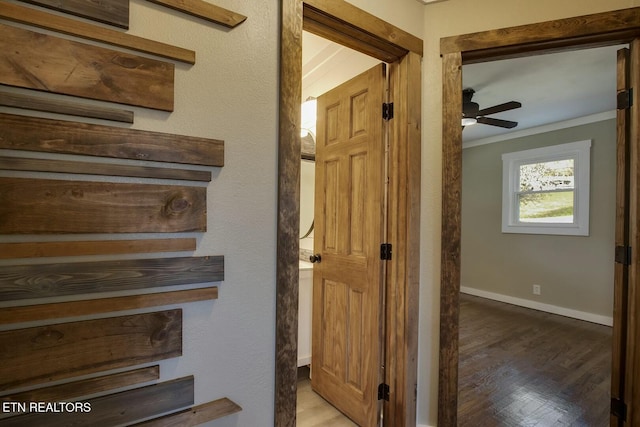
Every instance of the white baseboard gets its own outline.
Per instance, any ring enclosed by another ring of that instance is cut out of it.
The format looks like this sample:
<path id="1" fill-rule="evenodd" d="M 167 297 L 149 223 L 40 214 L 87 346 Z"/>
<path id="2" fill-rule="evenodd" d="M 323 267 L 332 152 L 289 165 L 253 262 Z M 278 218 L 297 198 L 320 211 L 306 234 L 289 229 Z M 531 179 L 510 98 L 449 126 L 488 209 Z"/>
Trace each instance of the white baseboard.
<path id="1" fill-rule="evenodd" d="M 574 310 L 549 304 L 542 303 L 530 300 L 508 296 L 496 293 L 481 290 L 464 286 L 459 289 L 461 293 L 477 296 L 502 302 L 533 309 L 550 313 L 564 316 L 608 326 L 613 326 L 613 318 L 586 312 Z"/>
<path id="2" fill-rule="evenodd" d="M 434 426 L 430 426 L 425 424 L 417 424 L 416 427 L 432 427 Z"/>

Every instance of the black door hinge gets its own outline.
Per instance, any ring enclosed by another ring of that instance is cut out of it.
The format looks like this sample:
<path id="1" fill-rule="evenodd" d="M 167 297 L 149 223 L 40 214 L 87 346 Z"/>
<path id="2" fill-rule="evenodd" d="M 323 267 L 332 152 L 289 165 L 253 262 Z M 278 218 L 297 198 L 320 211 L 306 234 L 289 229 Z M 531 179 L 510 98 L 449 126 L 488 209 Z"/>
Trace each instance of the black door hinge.
<path id="1" fill-rule="evenodd" d="M 380 259 L 383 260 L 392 260 L 392 245 L 388 243 L 382 243 L 380 249 Z"/>
<path id="2" fill-rule="evenodd" d="M 622 110 L 630 108 L 633 104 L 633 88 L 628 89 L 617 93 L 617 109 Z"/>
<path id="3" fill-rule="evenodd" d="M 382 400 L 389 401 L 390 399 L 390 388 L 388 384 L 380 383 L 378 389 L 378 400 Z"/>
<path id="4" fill-rule="evenodd" d="M 620 264 L 627 265 L 631 265 L 631 247 L 629 246 L 616 246 L 615 251 L 615 262 Z"/>
<path id="5" fill-rule="evenodd" d="M 610 414 L 618 418 L 623 421 L 626 421 L 626 416 L 627 406 L 623 401 L 618 398 L 611 398 Z"/>
<path id="6" fill-rule="evenodd" d="M 383 103 L 382 108 L 382 115 L 383 119 L 387 121 L 394 118 L 394 104 L 392 103 Z"/>

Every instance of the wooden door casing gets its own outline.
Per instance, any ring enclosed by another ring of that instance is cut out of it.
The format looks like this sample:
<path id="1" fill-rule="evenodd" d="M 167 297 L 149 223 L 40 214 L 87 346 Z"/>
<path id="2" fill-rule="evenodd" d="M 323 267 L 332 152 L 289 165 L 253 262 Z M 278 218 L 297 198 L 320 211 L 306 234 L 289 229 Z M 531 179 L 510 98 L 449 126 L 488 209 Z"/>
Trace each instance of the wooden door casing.
<path id="1" fill-rule="evenodd" d="M 390 401 L 385 403 L 385 418 L 395 426 L 411 427 L 416 425 L 417 378 L 419 255 L 421 108 L 421 82 L 422 40 L 383 20 L 342 0 L 315 1 L 283 0 L 281 4 L 280 94 L 278 131 L 278 197 L 276 307 L 276 357 L 274 425 L 278 427 L 294 427 L 296 423 L 296 410 L 297 354 L 296 347 L 297 329 L 299 237 L 298 211 L 300 162 L 301 51 L 302 27 L 313 33 L 311 19 L 302 12 L 311 7 L 332 21 L 319 35 L 381 60 L 389 54 L 400 66 L 396 78 L 392 77 L 391 97 L 395 105 L 391 143 L 390 179 L 397 179 L 401 197 L 391 196 L 389 208 L 390 240 L 393 245 L 393 267 L 387 277 L 393 292 L 393 300 L 387 306 L 396 319 L 393 336 L 394 360 L 392 365 L 386 367 L 387 383 L 391 385 Z M 401 57 L 394 57 L 397 46 L 403 52 Z"/>
<path id="2" fill-rule="evenodd" d="M 630 42 L 629 69 L 629 86 L 633 88 L 629 113 L 629 172 L 630 179 L 629 188 L 629 242 L 632 249 L 629 269 L 627 309 L 626 354 L 624 365 L 618 374 L 624 383 L 624 402 L 626 406 L 624 427 L 632 427 L 640 424 L 640 389 L 640 363 L 638 363 L 638 357 L 640 338 L 640 319 L 638 315 L 640 307 L 640 293 L 638 287 L 640 267 L 640 258 L 637 253 L 640 248 L 639 198 L 638 194 L 640 190 L 640 124 L 639 94 L 640 82 L 640 38 L 636 38 Z"/>
<path id="3" fill-rule="evenodd" d="M 321 256 L 321 262 L 314 266 L 312 370 L 312 386 L 317 392 L 361 426 L 375 426 L 377 419 L 377 386 L 380 380 L 380 303 L 382 276 L 379 248 L 383 237 L 383 159 L 384 153 L 382 108 L 385 78 L 385 66 L 380 64 L 318 98 L 317 145 L 316 149 L 315 252 Z"/>
<path id="4" fill-rule="evenodd" d="M 531 56 L 551 51 L 557 52 L 625 43 L 638 44 L 634 39 L 640 36 L 640 8 L 636 7 L 519 26 L 449 37 L 441 39 L 440 52 L 443 59 L 443 184 L 441 272 L 439 396 L 438 401 L 438 424 L 444 427 L 457 426 L 458 300 L 460 281 L 460 260 L 461 152 L 461 136 L 459 123 L 461 111 L 462 88 L 461 65 L 513 57 Z M 629 271 L 628 324 L 625 372 L 619 374 L 624 377 L 627 408 L 625 426 L 637 425 L 638 421 L 635 413 L 640 404 L 640 395 L 636 385 L 640 377 L 639 364 L 635 364 L 637 340 L 635 336 L 640 328 L 635 326 L 639 319 L 636 313 L 638 294 L 636 288 L 640 258 L 634 248 Z M 630 243 L 632 247 L 640 248 L 640 234 L 638 230 L 637 196 L 640 185 L 640 175 L 638 171 L 638 113 L 636 108 L 630 115 L 630 229 Z M 631 85 L 637 88 L 640 81 L 637 65 L 640 61 L 638 52 L 631 48 Z M 633 96 L 635 105 L 639 102 L 636 89 Z"/>
<path id="5" fill-rule="evenodd" d="M 629 266 L 624 260 L 618 259 L 618 252 L 626 253 L 626 249 L 629 245 L 629 170 L 630 152 L 629 136 L 630 108 L 623 108 L 617 110 L 616 187 L 616 206 L 615 229 L 616 261 L 614 273 L 613 341 L 612 355 L 611 398 L 624 402 L 624 370 L 626 362 L 627 309 L 629 270 Z M 617 93 L 625 93 L 629 88 L 629 49 L 625 48 L 617 51 Z M 610 426 L 622 427 L 623 423 L 623 418 L 611 413 Z"/>

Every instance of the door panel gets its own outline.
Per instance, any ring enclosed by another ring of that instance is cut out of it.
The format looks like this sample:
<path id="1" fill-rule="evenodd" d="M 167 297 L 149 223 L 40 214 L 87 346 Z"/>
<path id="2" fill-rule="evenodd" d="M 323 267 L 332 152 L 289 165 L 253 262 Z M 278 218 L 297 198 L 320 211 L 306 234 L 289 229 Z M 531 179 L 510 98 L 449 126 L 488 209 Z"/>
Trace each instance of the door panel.
<path id="1" fill-rule="evenodd" d="M 379 248 L 382 241 L 384 216 L 382 207 L 384 146 L 383 141 L 383 123 L 381 110 L 385 88 L 384 65 L 380 64 L 318 98 L 317 142 L 316 153 L 315 252 L 321 255 L 321 262 L 314 266 L 312 370 L 312 388 L 361 426 L 375 426 L 377 421 L 377 387 L 380 380 L 379 370 L 381 362 L 380 305 L 382 274 Z"/>

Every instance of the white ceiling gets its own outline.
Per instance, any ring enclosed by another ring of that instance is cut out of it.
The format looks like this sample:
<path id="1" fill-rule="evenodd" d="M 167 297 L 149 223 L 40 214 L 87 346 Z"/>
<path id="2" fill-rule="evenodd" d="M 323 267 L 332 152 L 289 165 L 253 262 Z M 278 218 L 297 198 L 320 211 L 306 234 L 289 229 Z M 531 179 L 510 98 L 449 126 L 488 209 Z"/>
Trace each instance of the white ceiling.
<path id="1" fill-rule="evenodd" d="M 374 66 L 381 61 L 309 33 L 305 31 L 303 33 L 302 54 L 302 101 L 312 97 L 317 97 L 331 89 Z"/>
<path id="2" fill-rule="evenodd" d="M 521 108 L 488 116 L 518 122 L 518 126 L 512 129 L 506 129 L 480 124 L 466 127 L 463 132 L 463 142 L 495 139 L 510 133 L 516 133 L 527 129 L 534 133 L 536 127 L 582 118 L 587 122 L 610 117 L 615 109 L 616 95 L 616 51 L 620 46 L 612 46 L 467 65 L 463 66 L 463 87 L 475 89 L 473 101 L 479 103 L 481 109 L 513 100 L 523 103 Z M 303 32 L 303 69 L 302 99 L 319 95 L 373 66 L 379 61 L 311 34 Z"/>
<path id="3" fill-rule="evenodd" d="M 511 130 L 480 124 L 466 127 L 463 132 L 463 142 L 471 141 L 520 131 L 554 123 L 595 115 L 614 111 L 616 104 L 616 51 L 619 47 L 612 46 L 590 49 L 467 65 L 463 66 L 463 87 L 475 89 L 473 101 L 480 104 L 480 109 L 510 101 L 518 101 L 522 103 L 521 108 L 488 116 L 495 118 L 516 121 L 519 125 Z"/>

